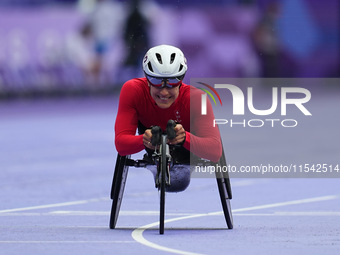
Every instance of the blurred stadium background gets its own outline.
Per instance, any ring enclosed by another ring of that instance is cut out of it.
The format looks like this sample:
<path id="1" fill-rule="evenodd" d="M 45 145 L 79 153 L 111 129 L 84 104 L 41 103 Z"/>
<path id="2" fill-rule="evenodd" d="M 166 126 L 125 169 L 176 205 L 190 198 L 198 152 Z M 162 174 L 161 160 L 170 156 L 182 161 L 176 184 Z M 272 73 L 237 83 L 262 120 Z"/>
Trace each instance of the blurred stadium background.
<path id="1" fill-rule="evenodd" d="M 172 44 L 182 49 L 188 58 L 189 70 L 185 79 L 188 83 L 191 78 L 212 77 L 339 77 L 339 0 L 333 0 L 259 0 L 181 0 L 177 1 L 157 0 L 140 1 L 137 18 L 133 7 L 137 5 L 136 1 L 108 1 L 111 5 L 111 9 L 107 8 L 105 14 L 94 17 L 98 2 L 94 0 L 0 0 L 0 100 L 36 96 L 75 95 L 92 94 L 111 94 L 120 89 L 125 80 L 142 75 L 140 68 L 141 59 L 147 48 L 161 43 Z M 107 44 L 96 51 L 96 35 L 101 33 Z M 110 9 L 112 15 L 107 16 Z"/>

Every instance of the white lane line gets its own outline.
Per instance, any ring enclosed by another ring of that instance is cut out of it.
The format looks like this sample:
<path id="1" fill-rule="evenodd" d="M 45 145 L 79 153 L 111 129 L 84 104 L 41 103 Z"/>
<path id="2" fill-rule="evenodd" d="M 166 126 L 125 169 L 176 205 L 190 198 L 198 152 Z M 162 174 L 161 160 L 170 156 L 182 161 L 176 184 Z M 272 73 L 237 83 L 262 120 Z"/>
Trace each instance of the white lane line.
<path id="1" fill-rule="evenodd" d="M 274 216 L 328 216 L 326 217 L 333 216 L 340 216 L 340 212 L 330 211 L 313 211 L 315 212 L 309 211 L 310 212 L 306 211 L 307 212 L 300 211 L 302 212 L 276 212 L 275 211 Z"/>
<path id="2" fill-rule="evenodd" d="M 299 212 L 284 212 L 264 213 L 236 213 L 232 215 L 235 216 L 271 216 L 275 217 L 294 216 L 316 216 L 321 217 L 326 216 L 324 217 L 336 216 L 340 216 L 340 212 L 338 210 L 337 212 L 333 211 L 318 211 L 310 212 L 306 211 L 306 212 L 301 211 Z"/>
<path id="3" fill-rule="evenodd" d="M 155 222 L 150 224 L 142 226 L 136 229 L 132 232 L 132 236 L 134 240 L 142 244 L 151 248 L 160 250 L 177 254 L 194 255 L 198 255 L 198 253 L 194 253 L 175 249 L 159 245 L 151 242 L 145 239 L 143 235 L 144 231 L 151 228 L 159 225 L 159 222 Z M 317 202 L 336 199 L 339 197 L 335 195 L 331 195 L 329 196 L 325 196 L 305 199 L 295 200 L 278 203 L 267 204 L 263 205 L 244 208 L 237 209 L 232 211 L 233 213 L 240 212 L 258 210 L 277 207 L 307 203 Z M 163 221 L 166 223 L 200 217 L 210 216 L 214 216 L 223 213 L 220 211 L 216 212 L 202 214 L 198 214 L 194 215 L 175 218 Z"/>
<path id="4" fill-rule="evenodd" d="M 328 195 L 330 196 L 325 196 L 312 198 L 296 200 L 289 201 L 285 202 L 269 204 L 257 206 L 243 208 L 232 210 L 232 212 L 236 212 L 234 213 L 240 212 L 256 210 L 266 209 L 270 208 L 286 206 L 291 205 L 295 205 L 299 204 L 317 202 L 331 200 L 337 199 L 340 196 L 334 195 Z"/>
<path id="5" fill-rule="evenodd" d="M 92 202 L 96 202 L 104 200 L 107 200 L 106 196 L 105 198 L 99 198 L 93 199 L 83 200 L 68 202 L 51 204 L 35 206 L 26 207 L 10 209 L 0 210 L 0 213 L 16 212 L 20 211 L 24 211 L 40 209 L 52 208 L 57 207 L 70 206 L 75 205 L 84 204 Z"/>
<path id="6" fill-rule="evenodd" d="M 106 211 L 51 211 L 53 212 L 41 213 L 6 213 L 0 214 L 0 217 L 14 217 L 12 216 L 26 217 L 33 216 L 31 217 L 44 216 L 105 216 L 105 217 L 110 215 L 110 212 Z M 297 212 L 291 211 L 278 211 L 280 212 L 268 213 L 233 213 L 233 216 L 327 216 L 325 217 L 334 216 L 340 216 L 340 211 L 301 211 Z M 119 216 L 155 216 L 159 215 L 159 211 L 121 211 Z M 188 213 L 167 213 L 167 216 L 193 216 L 198 214 Z M 224 214 L 221 212 L 217 213 L 206 213 L 206 216 L 218 216 Z"/>
<path id="7" fill-rule="evenodd" d="M 149 241 L 144 238 L 143 233 L 145 230 L 159 225 L 159 222 L 156 222 L 149 224 L 136 229 L 132 232 L 132 236 L 134 240 L 142 244 L 151 248 L 164 251 L 178 254 L 189 255 L 202 255 L 202 254 L 191 252 L 184 251 L 171 248 L 163 246 L 153 243 Z M 194 215 L 186 216 L 172 219 L 166 220 L 163 222 L 168 223 L 174 221 L 184 220 L 192 218 L 201 217 L 207 216 L 209 214 L 198 214 Z"/>
<path id="8" fill-rule="evenodd" d="M 110 244 L 110 243 L 114 244 L 121 243 L 125 244 L 126 243 L 137 243 L 134 241 L 95 241 L 87 240 L 89 241 L 83 240 L 85 241 L 68 241 L 64 240 L 56 241 L 40 241 L 36 240 L 20 241 L 19 240 L 17 241 L 13 240 L 15 241 L 0 241 L 0 243 L 5 244 L 3 243 L 14 244 L 64 244 L 83 243 L 87 243 L 85 244 L 92 243 L 106 243 Z"/>
<path id="9" fill-rule="evenodd" d="M 54 216 L 109 216 L 111 212 L 109 211 L 53 211 L 49 212 L 17 212 L 1 213 L 0 216 Z M 159 215 L 159 211 L 120 211 L 120 216 L 155 216 Z M 172 212 L 166 214 L 169 216 L 182 216 L 193 215 L 193 213 L 170 213 Z"/>
<path id="10" fill-rule="evenodd" d="M 233 214 L 236 213 L 248 211 L 258 210 L 272 208 L 286 206 L 291 205 L 295 205 L 307 203 L 318 202 L 330 200 L 333 200 L 339 198 L 339 196 L 335 195 L 328 195 L 330 196 L 325 196 L 312 198 L 296 200 L 289 201 L 278 203 L 268 204 L 257 206 L 248 207 L 244 208 L 236 209 L 232 210 Z M 209 215 L 222 215 L 223 213 L 222 211 L 218 211 L 218 212 L 209 213 Z"/>
<path id="11" fill-rule="evenodd" d="M 111 211 L 54 211 L 49 213 L 49 214 L 60 215 L 67 215 L 86 216 L 105 216 L 110 215 Z M 159 215 L 159 211 L 120 211 L 119 215 L 122 216 L 150 216 Z M 192 213 L 167 213 L 167 215 L 175 216 L 179 216 L 192 215 Z"/>

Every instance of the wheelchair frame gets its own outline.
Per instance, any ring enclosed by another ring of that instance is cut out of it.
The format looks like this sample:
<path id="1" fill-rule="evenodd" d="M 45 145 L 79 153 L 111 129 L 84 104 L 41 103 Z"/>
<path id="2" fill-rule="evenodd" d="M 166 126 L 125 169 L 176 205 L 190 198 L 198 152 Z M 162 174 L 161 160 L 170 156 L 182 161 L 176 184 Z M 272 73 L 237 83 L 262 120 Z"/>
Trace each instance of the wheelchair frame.
<path id="1" fill-rule="evenodd" d="M 110 221 L 109 225 L 110 229 L 114 229 L 116 226 L 125 187 L 129 166 L 138 167 L 146 167 L 150 162 L 143 160 L 135 160 L 131 159 L 131 155 L 123 156 L 118 154 L 115 167 L 111 190 L 112 207 L 111 208 Z M 168 146 L 166 143 L 167 139 L 166 135 L 162 135 L 162 143 L 160 147 L 160 153 L 156 156 L 158 157 L 157 172 L 160 176 L 157 176 L 159 183 L 158 188 L 160 192 L 160 210 L 159 233 L 164 234 L 165 197 L 165 186 L 168 178 L 167 173 L 170 158 L 167 155 L 167 150 Z M 219 172 L 215 171 L 215 175 L 217 182 L 218 189 L 223 210 L 228 229 L 233 229 L 233 219 L 230 201 L 232 198 L 232 192 L 228 172 Z M 227 166 L 225 155 L 223 149 L 221 158 L 218 163 L 222 166 Z M 210 165 L 212 162 L 201 159 L 197 163 L 203 165 Z"/>

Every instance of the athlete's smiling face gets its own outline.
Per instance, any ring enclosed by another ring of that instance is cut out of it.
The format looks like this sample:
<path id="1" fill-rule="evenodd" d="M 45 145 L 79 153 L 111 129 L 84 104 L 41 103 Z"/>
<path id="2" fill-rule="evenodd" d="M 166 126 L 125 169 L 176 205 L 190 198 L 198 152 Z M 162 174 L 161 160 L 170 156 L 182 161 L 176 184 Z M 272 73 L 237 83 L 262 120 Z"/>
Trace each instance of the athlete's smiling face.
<path id="1" fill-rule="evenodd" d="M 149 84 L 150 88 L 150 92 L 151 96 L 155 101 L 158 106 L 163 109 L 169 108 L 174 102 L 177 98 L 179 94 L 179 86 L 171 88 L 166 87 L 162 88 L 158 88 L 153 86 Z"/>

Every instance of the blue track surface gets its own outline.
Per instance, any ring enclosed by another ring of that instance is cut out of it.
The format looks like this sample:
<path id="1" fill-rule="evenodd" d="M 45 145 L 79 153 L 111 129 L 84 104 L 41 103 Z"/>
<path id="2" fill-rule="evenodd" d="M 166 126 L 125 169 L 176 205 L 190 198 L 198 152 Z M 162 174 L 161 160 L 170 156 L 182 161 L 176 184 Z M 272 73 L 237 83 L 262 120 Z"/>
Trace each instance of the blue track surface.
<path id="1" fill-rule="evenodd" d="M 227 230 L 222 213 L 215 179 L 194 177 L 187 191 L 166 195 L 166 214 L 165 235 L 159 236 L 158 231 L 159 197 L 149 170 L 130 168 L 117 229 L 111 231 L 108 226 L 111 203 L 109 197 L 116 154 L 113 142 L 113 130 L 118 98 L 113 96 L 102 98 L 63 99 L 32 101 L 0 102 L 0 251 L 0 255 L 19 254 L 167 254 L 172 253 L 185 254 L 338 254 L 340 247 L 340 178 L 276 178 L 232 178 L 234 225 L 234 230 Z M 311 127 L 305 131 L 318 137 L 332 132 L 334 142 L 325 147 L 320 137 L 319 149 L 306 145 L 308 155 L 299 154 L 304 159 L 325 159 L 329 157 L 339 161 L 339 133 L 334 133 L 339 127 L 339 114 L 331 127 Z M 252 162 L 252 156 L 241 154 L 253 151 L 257 158 L 260 151 L 256 151 L 258 140 L 241 132 L 235 132 L 225 145 L 227 156 L 234 162 L 243 157 L 245 161 Z M 338 96 L 317 101 L 320 106 L 339 106 Z M 266 141 L 268 153 L 275 148 L 275 141 Z M 286 148 L 281 143 L 280 152 Z M 313 112 L 323 111 L 315 108 Z"/>

